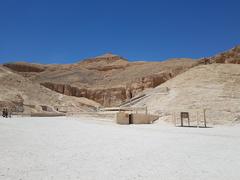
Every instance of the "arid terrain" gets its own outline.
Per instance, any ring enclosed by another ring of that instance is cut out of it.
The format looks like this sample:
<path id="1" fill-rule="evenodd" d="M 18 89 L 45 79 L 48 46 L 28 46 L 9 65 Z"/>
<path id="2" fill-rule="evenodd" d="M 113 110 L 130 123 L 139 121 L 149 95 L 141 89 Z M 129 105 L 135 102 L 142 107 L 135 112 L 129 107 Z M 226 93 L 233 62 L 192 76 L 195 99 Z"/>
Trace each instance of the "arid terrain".
<path id="1" fill-rule="evenodd" d="M 239 62 L 240 52 L 240 46 L 212 57 L 195 60 L 187 59 L 174 59 L 161 62 L 131 62 L 119 56 L 108 54 L 98 57 L 84 60 L 74 64 L 62 65 L 53 65 L 33 64 L 22 62 L 4 64 L 0 66 L 0 108 L 11 108 L 15 114 L 10 118 L 0 118 L 0 140 L 1 144 L 0 157 L 0 180 L 22 179 L 26 180 L 39 179 L 85 179 L 117 179 L 121 180 L 130 179 L 147 179 L 151 180 L 164 179 L 182 179 L 186 180 L 199 179 L 238 180 L 240 176 L 238 168 L 240 164 L 240 84 L 240 66 Z M 120 125 L 116 123 L 115 113 L 105 111 L 100 108 L 114 106 L 125 108 L 143 108 L 153 115 L 158 115 L 159 119 L 152 125 Z M 203 120 L 203 112 L 206 112 L 207 128 L 187 128 L 173 127 L 172 123 L 176 112 L 179 120 L 179 112 L 189 112 L 192 124 L 196 118 Z M 66 115 L 62 117 L 35 117 L 37 116 L 57 116 Z M 25 115 L 34 117 L 21 117 Z"/>
<path id="2" fill-rule="evenodd" d="M 218 121 L 218 117 L 224 115 L 226 122 L 238 122 L 239 118 L 239 80 L 240 46 L 236 46 L 235 48 L 208 58 L 196 59 L 179 58 L 156 62 L 140 61 L 130 61 L 120 56 L 109 53 L 97 57 L 85 59 L 73 64 L 34 64 L 23 62 L 7 63 L 0 66 L 0 76 L 1 86 L 0 107 L 11 107 L 16 111 L 20 111 L 25 113 L 52 112 L 56 113 L 61 112 L 63 113 L 71 111 L 95 111 L 100 107 L 106 107 L 119 106 L 125 104 L 125 106 L 147 106 L 151 112 L 159 115 L 165 119 L 169 119 L 169 113 L 182 109 L 186 110 L 207 109 L 208 116 L 214 121 Z M 133 103 L 132 99 L 142 95 L 144 97 Z M 131 104 L 128 104 L 130 99 Z"/>
<path id="3" fill-rule="evenodd" d="M 149 111 L 154 114 L 159 114 L 163 120 L 172 121 L 172 113 L 184 111 L 191 112 L 194 117 L 198 110 L 199 117 L 203 115 L 203 109 L 206 109 L 206 113 L 207 119 L 213 123 L 221 122 L 224 123 L 239 123 L 240 121 L 240 65 L 230 64 L 211 64 L 209 65 L 200 65 L 193 68 L 151 90 L 147 91 L 145 94 L 145 98 L 143 98 L 133 106 L 147 106 Z"/>
<path id="4" fill-rule="evenodd" d="M 79 63 L 66 65 L 42 65 L 23 63 L 18 63 L 4 64 L 4 66 L 23 76 L 32 82 L 37 83 L 52 90 L 68 96 L 84 97 L 95 101 L 104 106 L 114 106 L 121 104 L 124 100 L 129 99 L 145 89 L 154 87 L 179 74 L 196 65 L 196 61 L 189 59 L 175 59 L 164 62 L 130 62 L 117 55 L 105 54 L 105 55 L 81 61 Z"/>
<path id="5" fill-rule="evenodd" d="M 204 0 L 195 1 L 165 0 L 144 1 L 130 0 L 85 0 L 0 0 L 0 180 L 240 180 L 240 23 L 240 0 L 222 0 L 218 1 Z"/>
<path id="6" fill-rule="evenodd" d="M 42 86 L 38 83 L 35 83 L 28 79 L 0 65 L 0 79 L 1 83 L 0 90 L 0 107 L 1 109 L 5 107 L 11 108 L 15 112 L 33 113 L 47 111 L 52 112 L 56 112 L 57 107 L 61 111 L 71 110 L 74 111 L 91 111 L 96 109 L 100 105 L 93 101 L 83 97 L 79 98 L 63 95 L 50 90 Z"/>

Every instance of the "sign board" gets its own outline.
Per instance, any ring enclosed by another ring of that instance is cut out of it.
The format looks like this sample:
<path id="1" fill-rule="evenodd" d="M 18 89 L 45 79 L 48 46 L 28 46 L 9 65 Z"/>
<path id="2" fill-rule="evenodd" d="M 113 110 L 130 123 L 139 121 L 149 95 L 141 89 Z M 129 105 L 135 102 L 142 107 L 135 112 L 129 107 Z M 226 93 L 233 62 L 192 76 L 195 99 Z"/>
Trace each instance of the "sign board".
<path id="1" fill-rule="evenodd" d="M 187 112 L 181 112 L 181 119 L 185 118 L 189 118 L 189 113 Z"/>

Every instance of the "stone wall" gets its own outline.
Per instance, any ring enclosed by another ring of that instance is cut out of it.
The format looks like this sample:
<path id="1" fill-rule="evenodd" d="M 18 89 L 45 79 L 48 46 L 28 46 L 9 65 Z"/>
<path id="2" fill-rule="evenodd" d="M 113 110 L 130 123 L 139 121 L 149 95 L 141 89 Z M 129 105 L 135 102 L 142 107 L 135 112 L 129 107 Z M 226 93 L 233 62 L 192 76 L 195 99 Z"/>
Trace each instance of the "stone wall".
<path id="1" fill-rule="evenodd" d="M 130 114 L 132 113 L 119 112 L 116 116 L 116 120 L 117 124 L 125 125 L 132 124 L 150 124 L 152 123 L 159 118 L 159 116 L 147 114 L 136 114 L 134 113 Z"/>

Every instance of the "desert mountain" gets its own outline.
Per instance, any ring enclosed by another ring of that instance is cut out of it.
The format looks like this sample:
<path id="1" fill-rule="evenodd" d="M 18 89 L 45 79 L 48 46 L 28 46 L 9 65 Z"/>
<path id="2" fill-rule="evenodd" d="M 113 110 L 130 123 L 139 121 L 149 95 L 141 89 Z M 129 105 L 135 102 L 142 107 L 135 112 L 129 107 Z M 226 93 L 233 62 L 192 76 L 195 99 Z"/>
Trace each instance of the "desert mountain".
<path id="1" fill-rule="evenodd" d="M 191 59 L 173 59 L 163 62 L 130 62 L 120 56 L 108 53 L 94 58 L 89 58 L 78 63 L 66 65 L 44 65 L 24 63 L 16 63 L 4 64 L 4 66 L 25 77 L 35 83 L 39 84 L 59 93 L 70 96 L 83 97 L 93 100 L 104 106 L 113 106 L 121 104 L 122 102 L 135 96 L 144 89 L 156 87 L 162 83 L 198 64 L 198 62 Z"/>
<path id="2" fill-rule="evenodd" d="M 1 94 L 0 98 L 1 106 L 9 105 L 18 107 L 20 104 L 25 110 L 32 111 L 41 111 L 46 108 L 54 110 L 58 107 L 71 107 L 75 111 L 88 111 L 96 108 L 100 106 L 117 106 L 124 103 L 128 106 L 128 101 L 135 102 L 137 106 L 141 106 L 148 105 L 150 112 L 161 114 L 168 114 L 168 111 L 181 108 L 184 109 L 196 109 L 203 108 L 212 109 L 213 115 L 208 115 L 216 119 L 216 113 L 222 113 L 230 118 L 230 113 L 234 114 L 233 119 L 238 117 L 238 95 L 239 67 L 240 47 L 238 46 L 230 50 L 212 57 L 196 60 L 184 58 L 172 59 L 160 62 L 129 61 L 123 57 L 109 53 L 95 57 L 86 59 L 74 64 L 35 64 L 23 62 L 9 63 L 0 66 L 0 80 L 2 84 L 0 88 Z M 225 101 L 231 108 L 230 110 L 222 105 Z M 133 100 L 137 98 L 137 101 Z"/>

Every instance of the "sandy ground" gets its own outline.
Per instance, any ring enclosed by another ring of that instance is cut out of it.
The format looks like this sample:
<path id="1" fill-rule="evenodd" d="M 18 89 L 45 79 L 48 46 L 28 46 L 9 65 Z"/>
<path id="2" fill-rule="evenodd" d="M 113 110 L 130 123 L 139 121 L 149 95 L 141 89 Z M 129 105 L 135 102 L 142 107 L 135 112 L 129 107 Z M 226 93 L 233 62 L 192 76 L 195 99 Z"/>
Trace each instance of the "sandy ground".
<path id="1" fill-rule="evenodd" d="M 228 179 L 235 180 L 240 180 L 240 126 L 228 127 L 219 127 L 203 129 L 201 128 L 179 128 L 161 124 L 151 125 L 139 125 L 121 126 L 110 122 L 90 121 L 88 117 L 76 118 L 56 117 L 58 118 L 18 118 L 6 119 L 0 118 L 0 180 L 41 180 L 55 179 L 58 180 L 76 179 L 87 180 L 111 180 L 119 179 L 123 180 L 144 179 L 154 180 L 169 179 L 175 179 L 190 180 L 195 179 L 224 180 Z"/>

